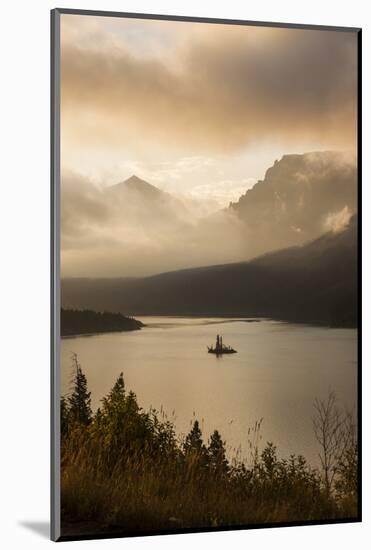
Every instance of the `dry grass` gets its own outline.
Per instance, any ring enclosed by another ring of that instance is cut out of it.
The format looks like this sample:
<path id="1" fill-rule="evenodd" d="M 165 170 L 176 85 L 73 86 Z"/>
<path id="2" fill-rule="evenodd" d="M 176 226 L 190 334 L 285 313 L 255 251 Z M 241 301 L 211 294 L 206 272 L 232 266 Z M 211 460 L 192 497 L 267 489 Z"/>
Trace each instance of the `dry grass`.
<path id="1" fill-rule="evenodd" d="M 341 518 L 355 518 L 357 514 L 357 495 L 353 488 L 343 483 L 341 492 L 329 492 L 319 471 L 310 467 L 302 456 L 294 456 L 287 460 L 280 459 L 273 444 L 268 444 L 259 454 L 256 447 L 258 423 L 252 436 L 251 451 L 252 463 L 248 467 L 237 459 L 228 462 L 225 457 L 224 443 L 217 437 L 207 445 L 203 441 L 197 422 L 184 442 L 177 441 L 172 423 L 159 417 L 155 410 L 147 414 L 140 409 L 133 393 L 125 394 L 123 379 L 103 401 L 102 408 L 87 421 L 77 421 L 71 406 L 65 404 L 62 435 L 62 470 L 61 475 L 62 533 L 78 535 L 114 532 L 127 532 L 191 529 L 280 522 L 292 522 Z M 69 401 L 76 406 L 78 399 Z"/>

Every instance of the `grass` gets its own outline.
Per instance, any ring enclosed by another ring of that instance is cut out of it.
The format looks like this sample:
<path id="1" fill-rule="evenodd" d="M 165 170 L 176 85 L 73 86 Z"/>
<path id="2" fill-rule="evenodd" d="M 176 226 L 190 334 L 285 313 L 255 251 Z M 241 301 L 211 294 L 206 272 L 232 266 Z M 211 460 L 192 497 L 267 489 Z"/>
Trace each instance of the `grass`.
<path id="1" fill-rule="evenodd" d="M 126 392 L 122 374 L 111 391 L 102 401 L 102 406 L 93 414 L 90 408 L 90 398 L 85 377 L 75 357 L 76 375 L 72 395 L 62 399 L 61 429 L 62 433 L 61 462 L 62 535 L 79 535 L 130 532 L 208 528 L 273 523 L 352 518 L 357 517 L 357 462 L 354 458 L 357 447 L 350 447 L 351 438 L 347 438 L 347 448 L 333 462 L 334 473 L 332 487 L 326 486 L 324 472 L 310 466 L 304 457 L 292 455 L 288 460 L 279 458 L 275 446 L 269 442 L 260 454 L 254 441 L 261 425 L 256 424 L 251 443 L 251 462 L 247 465 L 238 459 L 226 460 L 225 444 L 216 430 L 205 443 L 197 420 L 183 442 L 176 435 L 174 425 L 153 410 L 146 412 L 139 407 L 135 394 Z"/>

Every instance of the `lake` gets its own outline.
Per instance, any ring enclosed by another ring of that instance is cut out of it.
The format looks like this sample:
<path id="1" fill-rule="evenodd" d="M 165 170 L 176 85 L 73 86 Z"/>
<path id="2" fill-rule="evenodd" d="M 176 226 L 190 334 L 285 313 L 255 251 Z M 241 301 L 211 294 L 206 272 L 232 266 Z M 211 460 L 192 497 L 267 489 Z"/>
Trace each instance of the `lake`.
<path id="1" fill-rule="evenodd" d="M 326 398 L 329 391 L 334 391 L 341 405 L 353 410 L 357 403 L 357 331 L 352 329 L 334 329 L 264 320 L 249 322 L 234 319 L 149 317 L 139 317 L 147 326 L 140 331 L 104 334 L 63 339 L 61 345 L 61 387 L 63 395 L 68 392 L 72 375 L 71 354 L 76 353 L 87 378 L 94 409 L 98 406 L 101 398 L 108 393 L 120 372 L 124 373 L 126 387 L 137 394 L 139 404 L 146 410 L 152 407 L 165 411 L 168 417 L 175 420 L 177 431 L 180 435 L 187 433 L 194 418 L 199 419 L 206 439 L 214 428 L 220 430 L 231 457 L 239 450 L 241 457 L 248 457 L 249 428 L 262 418 L 260 449 L 266 441 L 273 441 L 282 457 L 293 453 L 301 453 L 313 463 L 317 464 L 317 449 L 312 428 L 313 404 L 315 398 Z M 224 343 L 236 349 L 239 353 L 220 357 L 207 353 L 207 345 L 215 345 L 216 333 L 222 334 Z"/>

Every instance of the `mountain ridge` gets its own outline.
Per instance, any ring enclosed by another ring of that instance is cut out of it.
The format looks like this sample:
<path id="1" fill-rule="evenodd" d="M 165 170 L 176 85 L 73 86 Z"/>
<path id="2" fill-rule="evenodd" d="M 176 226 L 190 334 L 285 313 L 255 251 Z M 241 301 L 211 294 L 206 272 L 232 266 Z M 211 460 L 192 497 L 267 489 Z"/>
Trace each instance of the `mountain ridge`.
<path id="1" fill-rule="evenodd" d="M 62 279 L 62 307 L 87 308 L 112 311 L 133 315 L 244 315 L 252 317 L 267 317 L 296 322 L 353 327 L 357 325 L 357 216 L 353 216 L 347 227 L 337 233 L 330 232 L 316 240 L 299 247 L 292 247 L 270 253 L 248 261 L 171 271 L 141 278 L 123 279 Z"/>
<path id="2" fill-rule="evenodd" d="M 318 151 L 309 153 L 284 155 L 266 170 L 264 179 L 260 180 L 229 207 L 237 216 L 245 226 L 247 234 L 253 234 L 251 246 L 258 256 L 264 252 L 264 247 L 272 250 L 303 243 L 316 238 L 336 225 L 345 225 L 357 210 L 357 178 L 356 165 L 352 156 L 342 152 L 330 151 Z"/>

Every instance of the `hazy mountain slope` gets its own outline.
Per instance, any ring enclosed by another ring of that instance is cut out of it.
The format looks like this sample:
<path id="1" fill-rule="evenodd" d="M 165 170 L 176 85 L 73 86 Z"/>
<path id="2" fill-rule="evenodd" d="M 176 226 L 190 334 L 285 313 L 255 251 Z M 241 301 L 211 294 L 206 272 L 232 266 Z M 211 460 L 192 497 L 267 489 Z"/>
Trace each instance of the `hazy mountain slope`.
<path id="1" fill-rule="evenodd" d="M 271 253 L 248 262 L 221 265 L 170 272 L 139 279 L 67 279 L 62 282 L 62 303 L 64 307 L 86 308 L 115 311 L 133 315 L 157 314 L 180 315 L 236 315 L 259 316 L 303 322 L 308 322 L 342 326 L 355 326 L 357 321 L 357 253 L 356 234 L 358 225 L 354 216 L 346 229 L 335 233 L 331 232 L 308 244 Z"/>
<path id="2" fill-rule="evenodd" d="M 64 276 L 89 276 L 98 277 L 146 276 L 153 273 L 207 265 L 246 261 L 268 252 L 307 242 L 332 229 L 344 226 L 356 209 L 357 193 L 355 160 L 344 154 L 331 152 L 318 152 L 299 155 L 286 155 L 267 170 L 264 180 L 259 182 L 236 202 L 213 213 L 206 201 L 172 195 L 135 176 L 107 188 L 100 188 L 74 175 L 64 175 L 62 184 L 61 219 L 62 271 Z"/>
<path id="3" fill-rule="evenodd" d="M 109 187 L 105 190 L 105 197 L 115 208 L 118 214 L 121 216 L 124 223 L 132 222 L 139 232 L 148 222 L 160 228 L 163 224 L 171 222 L 175 224 L 179 223 L 185 220 L 188 212 L 185 203 L 168 193 L 141 179 L 134 175 L 122 182 Z"/>
<path id="4" fill-rule="evenodd" d="M 166 196 L 167 194 L 151 184 L 133 174 L 132 176 L 122 182 L 111 186 L 107 188 L 107 192 L 113 194 L 117 197 L 123 193 L 134 193 L 141 194 L 144 199 L 144 197 L 153 198 L 158 198 L 162 196 Z"/>
<path id="5" fill-rule="evenodd" d="M 260 254 L 268 251 L 306 242 L 319 236 L 328 230 L 337 229 L 344 225 L 357 210 L 357 176 L 355 159 L 347 154 L 332 151 L 290 155 L 285 155 L 266 171 L 264 180 L 260 180 L 235 203 L 230 204 L 230 208 L 245 224 L 249 253 Z"/>

